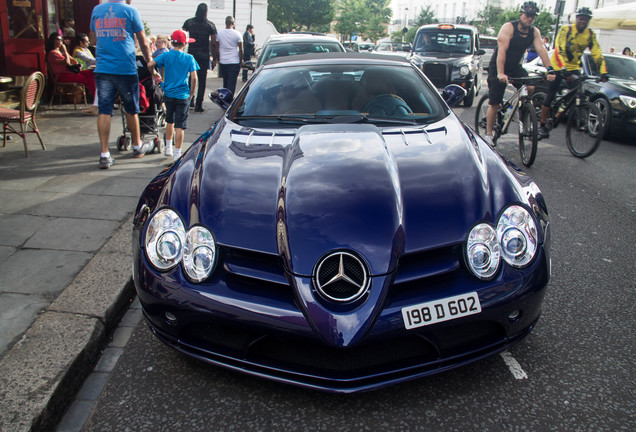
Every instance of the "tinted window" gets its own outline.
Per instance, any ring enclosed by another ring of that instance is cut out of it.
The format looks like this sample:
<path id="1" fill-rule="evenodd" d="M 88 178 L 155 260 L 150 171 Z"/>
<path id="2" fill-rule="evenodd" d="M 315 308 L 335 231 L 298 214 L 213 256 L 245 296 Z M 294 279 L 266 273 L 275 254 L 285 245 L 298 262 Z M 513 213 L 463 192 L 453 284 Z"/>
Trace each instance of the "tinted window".
<path id="1" fill-rule="evenodd" d="M 626 57 L 614 57 L 606 56 L 605 59 L 607 70 L 611 78 L 617 78 L 629 80 L 636 80 L 636 60 Z M 591 55 L 586 53 L 586 55 L 588 62 L 592 67 L 592 75 L 600 75 L 598 66 L 595 64 Z"/>
<path id="2" fill-rule="evenodd" d="M 415 68 L 411 66 L 329 65 L 313 65 L 309 66 L 284 67 L 261 70 L 253 80 L 247 90 L 237 102 L 238 108 L 231 110 L 231 118 L 241 124 L 266 121 L 280 121 L 280 116 L 301 116 L 314 119 L 336 118 L 336 122 L 349 123 L 359 121 L 361 116 L 403 119 L 409 122 L 427 123 L 441 119 L 447 115 L 445 107 L 435 89 L 429 87 Z"/>
<path id="3" fill-rule="evenodd" d="M 261 64 L 272 58 L 296 55 L 317 53 L 336 52 L 342 52 L 343 50 L 340 44 L 337 42 L 323 41 L 325 42 L 294 42 L 274 44 L 270 44 L 265 47 Z"/>

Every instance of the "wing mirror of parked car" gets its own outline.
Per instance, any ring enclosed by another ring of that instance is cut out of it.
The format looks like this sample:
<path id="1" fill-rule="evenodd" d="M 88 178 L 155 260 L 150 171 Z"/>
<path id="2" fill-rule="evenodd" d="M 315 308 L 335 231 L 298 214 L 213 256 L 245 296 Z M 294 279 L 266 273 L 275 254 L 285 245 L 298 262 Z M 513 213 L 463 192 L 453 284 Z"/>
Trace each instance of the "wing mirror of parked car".
<path id="1" fill-rule="evenodd" d="M 486 54 L 486 51 L 483 49 L 479 49 L 476 51 L 476 55 L 477 55 L 481 56 Z"/>
<path id="2" fill-rule="evenodd" d="M 255 69 L 255 64 L 251 61 L 246 61 L 241 64 L 241 68 L 244 69 L 254 71 Z"/>
<path id="3" fill-rule="evenodd" d="M 450 84 L 444 88 L 441 94 L 443 98 L 450 108 L 452 108 L 458 104 L 467 94 L 466 90 L 458 85 L 454 84 Z"/>
<path id="4" fill-rule="evenodd" d="M 210 93 L 210 99 L 224 110 L 225 110 L 229 107 L 233 100 L 233 95 L 231 91 L 225 88 L 220 88 Z"/>

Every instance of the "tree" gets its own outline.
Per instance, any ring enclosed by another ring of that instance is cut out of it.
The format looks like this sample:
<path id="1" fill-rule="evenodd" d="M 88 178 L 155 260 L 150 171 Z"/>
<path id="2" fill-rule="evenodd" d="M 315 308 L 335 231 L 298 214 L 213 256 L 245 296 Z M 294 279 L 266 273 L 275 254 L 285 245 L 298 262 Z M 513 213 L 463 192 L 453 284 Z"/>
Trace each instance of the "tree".
<path id="1" fill-rule="evenodd" d="M 504 10 L 492 5 L 489 2 L 484 9 L 477 14 L 481 20 L 475 22 L 474 24 L 482 34 L 488 34 L 497 35 L 501 27 L 507 22 L 519 19 L 519 8 L 509 8 Z M 556 18 L 551 13 L 544 11 L 539 14 L 534 21 L 533 25 L 539 29 L 542 35 L 552 35 L 556 22 Z"/>
<path id="2" fill-rule="evenodd" d="M 269 0 L 268 5 L 268 18 L 274 25 L 279 32 L 288 32 L 293 30 L 322 31 L 328 31 L 335 12 L 335 0 L 305 0 L 301 1 L 293 0 Z"/>
<path id="3" fill-rule="evenodd" d="M 503 11 L 500 7 L 491 4 L 489 0 L 484 9 L 478 12 L 478 19 L 472 24 L 479 29 L 480 34 L 489 35 L 496 35 L 498 32 L 503 22 L 500 24 L 499 18 Z"/>
<path id="4" fill-rule="evenodd" d="M 392 12 L 389 6 L 389 0 L 345 0 L 340 3 L 340 15 L 338 18 L 338 23 L 335 27 L 336 32 L 344 36 L 348 40 L 352 34 L 356 34 L 362 39 L 368 39 L 374 42 L 386 35 L 386 28 Z"/>

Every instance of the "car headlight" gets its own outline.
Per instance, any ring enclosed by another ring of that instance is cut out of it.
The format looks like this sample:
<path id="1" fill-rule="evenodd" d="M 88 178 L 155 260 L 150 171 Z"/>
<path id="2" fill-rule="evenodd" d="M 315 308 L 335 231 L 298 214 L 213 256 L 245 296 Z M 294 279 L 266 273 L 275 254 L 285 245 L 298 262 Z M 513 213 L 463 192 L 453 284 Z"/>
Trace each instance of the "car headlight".
<path id="1" fill-rule="evenodd" d="M 488 279 L 494 275 L 499 267 L 500 257 L 500 248 L 495 229 L 490 224 L 482 223 L 473 228 L 469 235 L 466 247 L 468 265 L 473 273 L 481 279 Z"/>
<path id="2" fill-rule="evenodd" d="M 496 228 L 486 223 L 481 223 L 475 226 L 469 234 L 466 246 L 466 256 L 468 265 L 472 272 L 480 279 L 489 279 L 497 272 L 501 258 L 510 265 L 517 268 L 523 267 L 529 264 L 535 256 L 538 246 L 538 232 L 533 218 L 525 208 L 514 205 L 507 208 L 500 217 Z"/>
<path id="3" fill-rule="evenodd" d="M 188 231 L 185 242 L 185 246 L 183 256 L 183 267 L 187 275 L 195 282 L 200 282 L 208 277 L 214 267 L 216 255 L 216 245 L 213 237 L 210 231 L 201 226 L 195 226 Z"/>
<path id="4" fill-rule="evenodd" d="M 627 108 L 634 109 L 636 108 L 636 98 L 624 95 L 620 95 L 619 97 L 621 101 Z"/>
<path id="5" fill-rule="evenodd" d="M 522 267 L 527 265 L 534 257 L 537 250 L 538 240 L 538 235 L 536 225 L 529 212 L 524 208 L 520 206 L 511 206 L 504 211 L 499 220 L 497 227 L 497 234 L 501 247 L 501 254 L 504 260 L 513 267 Z"/>
<path id="6" fill-rule="evenodd" d="M 459 68 L 460 77 L 461 76 L 465 76 L 469 75 L 470 71 L 470 67 L 469 69 L 468 65 L 464 65 Z"/>
<path id="7" fill-rule="evenodd" d="M 145 247 L 147 255 L 152 264 L 160 270 L 167 270 L 173 267 L 179 263 L 182 256 L 186 233 L 183 222 L 177 213 L 170 209 L 163 209 L 156 213 L 149 222 L 145 238 Z"/>

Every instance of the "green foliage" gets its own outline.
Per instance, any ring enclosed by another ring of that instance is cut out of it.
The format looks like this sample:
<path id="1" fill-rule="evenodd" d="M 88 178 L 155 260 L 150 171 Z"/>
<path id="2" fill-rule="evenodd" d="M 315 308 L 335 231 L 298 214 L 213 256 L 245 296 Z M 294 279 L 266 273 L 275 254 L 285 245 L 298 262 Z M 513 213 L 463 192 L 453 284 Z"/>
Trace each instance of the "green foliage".
<path id="1" fill-rule="evenodd" d="M 143 23 L 145 35 L 148 36 L 152 34 L 150 29 L 146 21 L 142 21 Z"/>
<path id="2" fill-rule="evenodd" d="M 478 13 L 480 20 L 473 24 L 479 29 L 480 33 L 485 34 L 497 35 L 501 27 L 507 22 L 519 19 L 519 8 L 515 7 L 506 9 L 501 9 L 488 3 L 484 9 Z M 544 11 L 537 16 L 533 24 L 540 30 L 542 36 L 547 35 L 551 37 L 557 20 L 551 13 Z"/>
<path id="3" fill-rule="evenodd" d="M 283 33 L 293 31 L 313 31 L 328 32 L 335 13 L 335 0 L 269 0 L 268 5 L 268 18 L 274 25 L 278 31 Z"/>
<path id="4" fill-rule="evenodd" d="M 344 36 L 345 39 L 349 39 L 350 35 L 357 33 L 360 39 L 364 40 L 368 39 L 374 42 L 386 36 L 386 26 L 390 19 L 392 12 L 390 6 L 390 0 L 344 0 L 339 2 L 340 14 L 338 21 L 335 27 L 335 31 Z"/>

